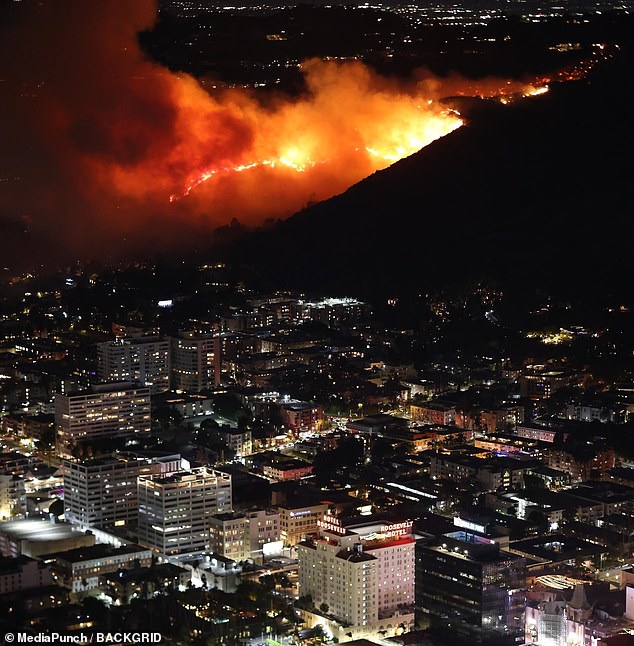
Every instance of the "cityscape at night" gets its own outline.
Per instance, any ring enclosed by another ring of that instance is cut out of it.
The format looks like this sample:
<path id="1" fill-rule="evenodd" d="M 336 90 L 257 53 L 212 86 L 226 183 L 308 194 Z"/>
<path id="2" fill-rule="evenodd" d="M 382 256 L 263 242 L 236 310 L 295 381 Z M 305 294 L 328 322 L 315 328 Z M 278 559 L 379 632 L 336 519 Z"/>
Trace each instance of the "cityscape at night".
<path id="1" fill-rule="evenodd" d="M 164 644 L 168 646 L 634 646 L 634 209 L 631 161 L 634 145 L 634 3 L 630 0 L 436 0 L 351 2 L 346 0 L 0 0 L 0 512 L 0 639 L 5 644 Z"/>

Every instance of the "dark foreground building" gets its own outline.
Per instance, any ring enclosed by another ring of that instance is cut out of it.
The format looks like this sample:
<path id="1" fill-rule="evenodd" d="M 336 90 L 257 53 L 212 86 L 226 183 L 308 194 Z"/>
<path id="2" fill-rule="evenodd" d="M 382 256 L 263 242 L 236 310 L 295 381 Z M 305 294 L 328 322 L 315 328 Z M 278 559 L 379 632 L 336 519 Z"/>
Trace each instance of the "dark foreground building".
<path id="1" fill-rule="evenodd" d="M 457 531 L 442 536 L 433 544 L 418 543 L 416 553 L 416 600 L 419 623 L 429 623 L 431 634 L 442 638 L 451 633 L 451 643 L 470 644 L 480 644 L 484 646 L 513 646 L 524 642 L 526 560 L 501 550 L 496 542 L 469 532 Z"/>

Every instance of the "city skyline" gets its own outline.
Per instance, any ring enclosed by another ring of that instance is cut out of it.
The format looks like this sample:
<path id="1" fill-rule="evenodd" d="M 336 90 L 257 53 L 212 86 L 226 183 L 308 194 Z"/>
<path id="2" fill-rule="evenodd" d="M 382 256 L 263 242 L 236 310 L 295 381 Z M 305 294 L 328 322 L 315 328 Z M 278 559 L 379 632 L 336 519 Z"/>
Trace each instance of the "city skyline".
<path id="1" fill-rule="evenodd" d="M 248 3 L 232 5 L 191 0 L 90 3 L 79 0 L 0 3 L 0 404 L 0 641 L 11 643 L 208 646 L 634 646 L 634 356 L 631 171 L 634 40 L 634 15 L 628 3 L 594 2 Z"/>

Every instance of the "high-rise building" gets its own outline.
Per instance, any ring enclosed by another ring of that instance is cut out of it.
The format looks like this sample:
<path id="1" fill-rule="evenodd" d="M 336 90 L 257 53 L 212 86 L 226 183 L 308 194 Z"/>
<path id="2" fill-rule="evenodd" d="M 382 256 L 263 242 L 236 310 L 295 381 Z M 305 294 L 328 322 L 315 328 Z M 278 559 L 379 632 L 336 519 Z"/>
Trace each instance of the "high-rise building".
<path id="1" fill-rule="evenodd" d="M 387 632 L 401 624 L 407 630 L 413 622 L 415 567 L 415 540 L 412 534 L 412 521 L 394 523 L 376 522 L 345 527 L 336 516 L 326 515 L 319 523 L 319 537 L 301 542 L 298 546 L 300 596 L 310 595 L 315 606 L 349 626 L 354 637 L 364 634 Z"/>
<path id="2" fill-rule="evenodd" d="M 142 336 L 137 338 L 122 338 L 107 342 L 98 344 L 97 348 L 98 358 L 98 378 L 104 382 L 137 382 L 149 387 L 152 394 L 169 390 L 170 384 L 171 347 L 169 339 L 162 339 L 156 336 Z"/>
<path id="3" fill-rule="evenodd" d="M 524 643 L 524 623 L 526 600 L 526 560 L 500 549 L 499 544 L 492 540 L 467 531 L 456 531 L 441 536 L 436 545 L 418 543 L 416 559 L 416 602 L 419 619 L 428 620 L 432 634 L 443 635 L 451 633 L 453 641 L 459 644 L 478 644 L 484 646 L 511 646 Z"/>
<path id="4" fill-rule="evenodd" d="M 147 457 L 129 453 L 104 458 L 79 461 L 64 461 L 64 511 L 66 520 L 83 528 L 100 528 L 136 525 L 138 512 L 137 479 L 140 475 L 155 474 L 168 474 L 189 468 L 189 464 L 181 458 L 179 454 L 157 457 Z"/>
<path id="5" fill-rule="evenodd" d="M 57 453 L 62 457 L 71 457 L 73 448 L 83 441 L 87 440 L 118 437 L 142 433 L 149 433 L 151 425 L 150 391 L 148 387 L 127 383 L 108 383 L 93 385 L 89 390 L 66 395 L 58 394 L 55 399 L 55 418 L 57 437 Z"/>
<path id="6" fill-rule="evenodd" d="M 138 537 L 139 543 L 162 555 L 171 556 L 209 551 L 210 543 L 210 520 L 212 515 L 232 511 L 232 491 L 230 475 L 204 467 L 168 475 L 144 475 L 138 477 Z"/>
<path id="7" fill-rule="evenodd" d="M 210 389 L 220 381 L 219 365 L 216 361 L 218 353 L 215 349 L 218 344 L 216 339 L 210 335 L 199 335 L 192 333 L 183 333 L 180 337 L 172 339 L 172 388 L 177 391 L 194 392 L 199 392 Z"/>

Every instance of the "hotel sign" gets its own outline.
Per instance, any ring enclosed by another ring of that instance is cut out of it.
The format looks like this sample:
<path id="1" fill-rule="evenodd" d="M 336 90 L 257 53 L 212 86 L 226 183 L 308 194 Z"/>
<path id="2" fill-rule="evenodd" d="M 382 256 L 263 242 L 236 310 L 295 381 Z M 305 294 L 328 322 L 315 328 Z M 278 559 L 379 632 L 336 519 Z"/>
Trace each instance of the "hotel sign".
<path id="1" fill-rule="evenodd" d="M 341 525 L 341 521 L 337 517 L 329 515 L 324 515 L 323 519 L 316 522 L 319 528 L 325 531 L 336 533 L 341 535 L 345 535 L 347 530 Z"/>
<path id="2" fill-rule="evenodd" d="M 380 532 L 384 537 L 388 537 L 392 538 L 411 534 L 411 532 L 413 525 L 413 521 L 409 520 L 401 522 L 387 525 L 383 525 Z"/>

